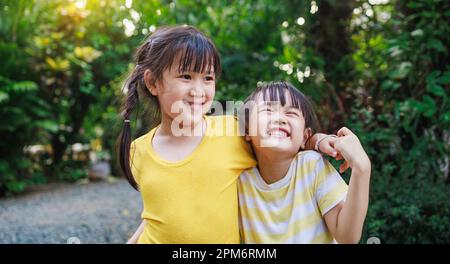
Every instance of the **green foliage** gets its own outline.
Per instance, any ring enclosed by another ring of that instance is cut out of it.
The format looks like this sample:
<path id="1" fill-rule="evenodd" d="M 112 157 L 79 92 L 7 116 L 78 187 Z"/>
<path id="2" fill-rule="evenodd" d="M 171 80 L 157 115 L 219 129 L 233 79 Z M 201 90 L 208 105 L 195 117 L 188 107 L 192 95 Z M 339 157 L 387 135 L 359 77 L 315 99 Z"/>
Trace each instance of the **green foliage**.
<path id="1" fill-rule="evenodd" d="M 448 199 L 448 186 L 440 184 L 432 183 L 418 184 L 413 182 L 406 184 L 401 181 L 393 181 L 389 183 L 383 182 L 383 179 L 374 179 L 370 203 L 363 241 L 372 236 L 379 237 L 382 243 L 448 243 L 448 239 L 450 234 L 448 227 L 450 203 Z"/>
<path id="2" fill-rule="evenodd" d="M 223 74 L 217 85 L 216 100 L 243 100 L 256 86 L 259 81 L 288 80 L 311 97 L 315 103 L 322 130 L 331 134 L 344 124 L 357 133 L 372 161 L 371 201 L 362 242 L 373 235 L 379 237 L 383 243 L 449 243 L 449 179 L 450 109 L 449 104 L 450 62 L 449 2 L 444 0 L 378 1 L 291 0 L 223 1 L 132 1 L 132 6 L 125 6 L 125 0 L 87 1 L 85 6 L 78 6 L 78 1 L 62 1 L 2 0 L 0 7 L 0 115 L 0 148 L 0 194 L 22 192 L 28 184 L 45 182 L 53 174 L 53 179 L 74 181 L 87 176 L 86 161 L 72 160 L 71 143 L 89 144 L 99 154 L 109 153 L 112 168 L 117 169 L 114 150 L 115 140 L 122 126 L 118 113 L 122 94 L 121 85 L 126 72 L 134 66 L 129 64 L 134 50 L 147 34 L 161 25 L 192 24 L 211 37 L 221 53 Z M 35 143 L 52 150 L 37 158 L 24 155 L 24 148 Z M 136 132 L 146 127 L 139 119 Z"/>
<path id="3" fill-rule="evenodd" d="M 36 7 L 41 14 L 41 21 L 38 28 L 40 33 L 32 38 L 32 42 L 27 50 L 35 71 L 40 75 L 40 94 L 48 104 L 52 104 L 51 113 L 54 123 L 46 123 L 47 130 L 50 134 L 53 152 L 52 163 L 55 167 L 63 158 L 69 145 L 78 142 L 85 143 L 88 139 L 83 138 L 83 132 L 84 120 L 91 106 L 104 100 L 112 99 L 102 95 L 100 91 L 102 86 L 106 85 L 117 75 L 124 71 L 123 63 L 125 59 L 124 54 L 129 54 L 129 49 L 123 44 L 127 39 L 115 23 L 124 17 L 125 12 L 117 11 L 113 9 L 104 9 L 105 3 L 92 2 L 84 8 L 78 8 L 76 4 L 65 1 L 50 1 L 48 2 L 40 2 Z M 112 6 L 119 2 L 110 2 Z"/>
<path id="4" fill-rule="evenodd" d="M 12 194 L 22 192 L 30 181 L 34 172 L 31 160 L 23 152 L 24 147 L 38 142 L 43 136 L 38 131 L 48 115 L 49 108 L 42 99 L 38 97 L 39 85 L 32 80 L 27 61 L 27 56 L 23 48 L 26 42 L 27 35 L 31 29 L 19 17 L 7 15 L 11 13 L 16 14 L 24 11 L 26 6 L 33 4 L 29 1 L 6 1 L 10 9 L 0 8 L 0 56 L 2 60 L 0 67 L 0 135 L 1 139 L 0 146 L 0 194 Z M 32 22 L 34 17 L 30 14 L 29 18 Z"/>
<path id="5" fill-rule="evenodd" d="M 58 179 L 61 180 L 70 182 L 74 182 L 78 180 L 83 179 L 88 177 L 88 173 L 87 168 L 85 168 L 83 163 L 69 162 L 62 161 L 59 165 L 58 172 Z"/>
<path id="6" fill-rule="evenodd" d="M 381 12 L 395 8 L 401 12 L 394 13 L 392 18 L 383 24 L 378 21 L 368 30 L 357 30 L 354 37 L 359 50 L 352 56 L 357 63 L 359 80 L 361 88 L 367 90 L 368 98 L 360 97 L 355 100 L 356 107 L 347 122 L 348 126 L 356 129 L 368 151 L 374 165 L 370 208 L 366 228 L 366 236 L 379 236 L 384 243 L 448 243 L 450 232 L 447 222 L 450 217 L 449 209 L 449 154 L 450 150 L 449 129 L 449 83 L 448 48 L 450 28 L 446 22 L 446 13 L 439 10 L 448 10 L 450 6 L 446 1 L 411 1 L 407 3 L 398 1 L 388 6 L 377 7 L 376 12 Z"/>

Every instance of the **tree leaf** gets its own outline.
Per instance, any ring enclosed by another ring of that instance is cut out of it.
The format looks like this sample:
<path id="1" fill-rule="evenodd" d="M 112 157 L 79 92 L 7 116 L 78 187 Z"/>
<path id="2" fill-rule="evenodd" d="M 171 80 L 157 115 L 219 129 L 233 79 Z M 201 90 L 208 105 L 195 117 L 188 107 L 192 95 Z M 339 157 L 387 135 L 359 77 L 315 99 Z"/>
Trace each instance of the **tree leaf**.
<path id="1" fill-rule="evenodd" d="M 9 100 L 9 94 L 2 91 L 0 91 L 0 103 L 1 103 L 5 102 Z"/>
<path id="2" fill-rule="evenodd" d="M 406 77 L 410 71 L 412 67 L 412 64 L 409 62 L 403 62 L 390 73 L 390 77 L 394 79 L 402 79 Z"/>
<path id="3" fill-rule="evenodd" d="M 427 85 L 427 90 L 434 94 L 434 95 L 444 97 L 446 96 L 445 90 L 439 85 L 437 84 L 433 84 L 431 85 Z"/>
<path id="4" fill-rule="evenodd" d="M 436 50 L 437 51 L 442 52 L 446 52 L 446 48 L 445 47 L 441 41 L 435 38 L 432 38 L 428 40 L 427 45 L 428 47 Z"/>

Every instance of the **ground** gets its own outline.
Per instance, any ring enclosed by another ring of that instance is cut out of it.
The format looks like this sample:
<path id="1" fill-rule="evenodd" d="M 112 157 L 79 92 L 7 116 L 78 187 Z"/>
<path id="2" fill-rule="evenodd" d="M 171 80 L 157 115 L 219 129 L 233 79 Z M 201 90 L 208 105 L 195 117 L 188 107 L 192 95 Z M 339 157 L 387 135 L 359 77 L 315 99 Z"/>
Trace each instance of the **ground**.
<path id="1" fill-rule="evenodd" d="M 77 183 L 50 184 L 32 189 L 22 196 L 4 199 L 0 199 L 0 243 L 55 243 L 59 244 L 72 243 L 125 243 L 140 223 L 140 214 L 142 207 L 139 193 L 133 189 L 124 179 L 110 181 L 94 182 L 81 184 Z"/>

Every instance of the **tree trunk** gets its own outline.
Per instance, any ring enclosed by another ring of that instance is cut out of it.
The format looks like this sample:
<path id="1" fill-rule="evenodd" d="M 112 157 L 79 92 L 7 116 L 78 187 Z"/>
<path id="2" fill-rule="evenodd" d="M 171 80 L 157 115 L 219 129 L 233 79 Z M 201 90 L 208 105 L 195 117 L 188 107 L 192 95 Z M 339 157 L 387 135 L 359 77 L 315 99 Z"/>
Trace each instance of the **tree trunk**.
<path id="1" fill-rule="evenodd" d="M 346 112 L 347 112 L 345 100 L 347 98 L 346 93 L 346 89 L 353 80 L 352 72 L 353 64 L 351 59 L 352 49 L 352 44 L 350 28 L 350 23 L 353 11 L 356 6 L 355 0 L 343 1 L 323 0 L 318 3 L 319 8 L 317 14 L 316 21 L 310 29 L 309 35 L 313 36 L 311 45 L 315 48 L 316 54 L 323 58 L 325 64 L 323 69 L 326 82 L 325 86 L 328 94 L 324 98 L 330 108 L 329 113 L 335 116 L 329 116 L 330 123 L 327 126 L 328 132 L 332 132 L 338 129 L 346 118 Z"/>

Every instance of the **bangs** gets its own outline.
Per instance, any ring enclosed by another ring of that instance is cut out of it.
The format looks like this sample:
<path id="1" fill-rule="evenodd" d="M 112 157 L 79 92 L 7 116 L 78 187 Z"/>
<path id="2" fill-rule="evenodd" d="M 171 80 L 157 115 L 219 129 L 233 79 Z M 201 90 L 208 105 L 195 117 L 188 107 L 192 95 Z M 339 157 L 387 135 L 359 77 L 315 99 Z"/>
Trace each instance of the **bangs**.
<path id="1" fill-rule="evenodd" d="M 314 131 L 318 128 L 318 123 L 317 118 L 314 112 L 312 104 L 306 96 L 296 88 L 288 83 L 284 82 L 269 82 L 271 83 L 266 83 L 260 86 L 247 98 L 246 103 L 250 101 L 257 102 L 258 97 L 262 98 L 264 102 L 279 102 L 283 106 L 288 105 L 301 111 L 303 116 L 305 120 L 305 126 L 310 128 Z M 246 123 L 245 127 L 247 128 L 248 121 L 247 117 L 244 119 Z"/>
<path id="2" fill-rule="evenodd" d="M 201 73 L 210 73 L 215 72 L 216 75 L 220 75 L 221 69 L 219 56 L 215 48 L 211 42 L 200 34 L 195 34 L 186 37 L 185 39 L 181 40 L 175 49 L 179 51 L 173 59 L 171 65 L 175 62 L 175 58 L 178 58 L 178 70 L 180 73 L 190 71 Z"/>
<path id="3" fill-rule="evenodd" d="M 273 83 L 271 84 L 262 86 L 260 91 L 258 93 L 262 94 L 263 100 L 267 102 L 280 102 L 283 107 L 287 104 L 302 111 L 304 113 L 304 107 L 302 101 L 302 96 L 298 90 L 293 88 L 285 83 Z"/>

